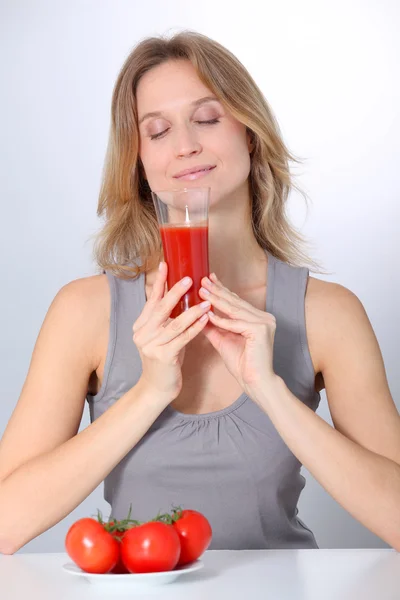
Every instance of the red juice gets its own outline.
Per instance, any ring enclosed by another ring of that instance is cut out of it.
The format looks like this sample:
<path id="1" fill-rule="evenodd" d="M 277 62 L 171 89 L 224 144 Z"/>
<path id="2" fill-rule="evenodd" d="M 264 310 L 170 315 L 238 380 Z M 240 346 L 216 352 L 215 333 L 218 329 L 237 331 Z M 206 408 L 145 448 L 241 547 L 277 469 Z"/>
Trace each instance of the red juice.
<path id="1" fill-rule="evenodd" d="M 167 285 L 169 290 L 179 281 L 189 275 L 193 281 L 192 286 L 173 310 L 171 315 L 173 319 L 189 308 L 203 301 L 198 294 L 201 284 L 201 279 L 209 274 L 208 239 L 208 224 L 189 224 L 178 224 L 180 225 L 169 224 L 160 226 L 160 231 L 164 253 L 164 259 L 168 265 Z"/>

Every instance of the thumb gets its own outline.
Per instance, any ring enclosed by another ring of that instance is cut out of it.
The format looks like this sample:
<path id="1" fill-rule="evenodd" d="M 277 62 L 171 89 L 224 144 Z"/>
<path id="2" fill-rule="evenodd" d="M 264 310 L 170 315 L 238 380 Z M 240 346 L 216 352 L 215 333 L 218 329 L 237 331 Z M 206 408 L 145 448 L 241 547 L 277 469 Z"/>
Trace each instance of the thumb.
<path id="1" fill-rule="evenodd" d="M 208 322 L 204 328 L 202 333 L 208 340 L 214 348 L 218 352 L 221 345 L 226 334 L 225 332 L 219 329 L 209 322 Z"/>

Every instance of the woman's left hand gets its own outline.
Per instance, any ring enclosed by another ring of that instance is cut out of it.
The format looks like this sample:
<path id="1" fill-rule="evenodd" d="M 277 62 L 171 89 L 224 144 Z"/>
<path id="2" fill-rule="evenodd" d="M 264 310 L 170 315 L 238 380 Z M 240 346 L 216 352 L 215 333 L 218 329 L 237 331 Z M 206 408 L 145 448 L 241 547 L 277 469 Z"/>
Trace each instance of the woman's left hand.
<path id="1" fill-rule="evenodd" d="M 210 301 L 211 305 L 227 316 L 228 318 L 217 316 L 212 311 L 208 312 L 210 320 L 203 333 L 222 358 L 229 371 L 237 380 L 245 392 L 250 395 L 265 387 L 275 376 L 273 369 L 273 348 L 276 326 L 275 317 L 271 314 L 256 308 L 225 287 L 221 283 L 213 273 L 209 278 L 202 278 L 203 287 L 200 291 L 201 297 Z"/>

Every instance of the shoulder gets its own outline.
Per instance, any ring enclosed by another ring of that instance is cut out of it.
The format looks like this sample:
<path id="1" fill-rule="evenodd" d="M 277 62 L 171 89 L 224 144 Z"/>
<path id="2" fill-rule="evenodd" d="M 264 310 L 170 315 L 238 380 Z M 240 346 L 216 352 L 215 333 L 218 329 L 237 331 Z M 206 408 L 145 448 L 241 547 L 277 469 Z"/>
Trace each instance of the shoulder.
<path id="1" fill-rule="evenodd" d="M 83 311 L 85 314 L 89 311 L 98 312 L 101 308 L 109 299 L 110 293 L 106 274 L 102 274 L 76 279 L 69 282 L 62 287 L 57 294 L 54 300 L 58 305 L 67 308 L 74 308 L 78 315 Z"/>
<path id="2" fill-rule="evenodd" d="M 310 346 L 313 350 L 313 360 L 318 370 L 322 370 L 330 352 L 343 350 L 346 345 L 346 340 L 351 338 L 356 339 L 362 339 L 364 335 L 372 334 L 372 329 L 363 304 L 354 292 L 342 285 L 337 283 L 325 281 L 309 276 L 305 300 L 305 311 L 307 331 Z"/>
<path id="3" fill-rule="evenodd" d="M 306 303 L 311 304 L 313 308 L 318 310 L 339 309 L 342 307 L 361 307 L 362 305 L 359 299 L 354 292 L 342 285 L 337 283 L 324 281 L 310 276 L 308 279 L 308 283 L 306 297 Z"/>
<path id="4" fill-rule="evenodd" d="M 98 275 L 93 275 L 72 280 L 64 285 L 60 290 L 60 292 L 68 290 L 68 293 L 74 293 L 84 295 L 92 293 L 96 293 L 102 290 L 105 291 L 108 287 L 108 283 L 106 274 L 100 274 Z"/>
<path id="5" fill-rule="evenodd" d="M 50 307 L 48 317 L 64 323 L 64 327 L 74 331 L 79 331 L 80 343 L 87 343 L 87 350 L 93 357 L 94 364 L 102 357 L 97 357 L 98 344 L 105 327 L 107 330 L 110 317 L 110 291 L 106 274 L 101 274 L 72 280 L 63 286 L 56 295 Z"/>

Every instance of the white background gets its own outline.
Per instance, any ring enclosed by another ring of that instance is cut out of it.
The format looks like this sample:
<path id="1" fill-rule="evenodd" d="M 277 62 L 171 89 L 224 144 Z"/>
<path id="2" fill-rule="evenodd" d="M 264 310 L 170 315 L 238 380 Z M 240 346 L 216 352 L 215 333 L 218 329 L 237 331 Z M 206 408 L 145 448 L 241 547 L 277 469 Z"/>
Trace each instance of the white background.
<path id="1" fill-rule="evenodd" d="M 290 150 L 306 159 L 302 167 L 293 170 L 312 201 L 308 215 L 299 194 L 291 195 L 290 216 L 314 244 L 314 254 L 333 275 L 321 277 L 343 284 L 357 294 L 365 306 L 381 346 L 391 390 L 399 408 L 398 354 L 400 293 L 398 223 L 400 136 L 399 36 L 400 10 L 397 0 L 297 0 L 230 2 L 205 0 L 201 2 L 141 0 L 1 0 L 0 4 L 1 108 L 1 264 L 0 363 L 1 369 L 0 436 L 20 395 L 37 334 L 53 297 L 66 282 L 95 273 L 90 236 L 100 228 L 96 207 L 109 127 L 112 90 L 121 65 L 133 46 L 143 37 L 188 28 L 198 30 L 225 45 L 244 63 L 261 88 L 276 115 Z M 314 532 L 320 547 L 387 547 L 383 542 L 349 516 L 305 470 L 307 485 L 299 503 L 300 516 Z M 108 516 L 110 506 L 102 499 L 102 484 L 66 519 L 25 546 L 20 552 L 63 551 L 64 535 L 73 520 L 96 513 L 98 507 Z M 325 394 L 317 412 L 331 424 Z M 90 424 L 86 406 L 80 429 Z"/>

